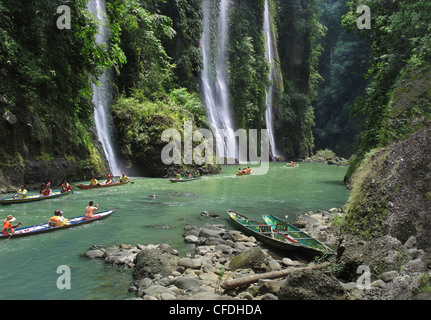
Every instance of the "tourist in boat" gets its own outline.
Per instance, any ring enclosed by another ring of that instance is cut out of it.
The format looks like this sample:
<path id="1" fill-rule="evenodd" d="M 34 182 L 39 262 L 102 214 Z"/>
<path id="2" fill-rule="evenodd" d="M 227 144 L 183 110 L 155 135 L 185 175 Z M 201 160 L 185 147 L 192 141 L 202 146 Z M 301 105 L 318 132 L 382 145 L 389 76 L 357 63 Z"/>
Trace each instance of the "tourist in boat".
<path id="1" fill-rule="evenodd" d="M 105 182 L 104 183 L 106 186 L 108 184 L 112 184 L 113 182 L 112 176 L 113 175 L 109 174 Z"/>
<path id="2" fill-rule="evenodd" d="M 241 169 L 242 168 L 239 168 L 237 174 L 241 175 L 243 173 Z"/>
<path id="3" fill-rule="evenodd" d="M 125 183 L 129 181 L 129 179 L 125 174 L 123 171 L 121 178 L 120 176 L 120 183 Z"/>
<path id="4" fill-rule="evenodd" d="M 181 175 L 175 171 L 174 172 L 176 176 L 177 181 L 178 180 L 182 180 Z"/>
<path id="5" fill-rule="evenodd" d="M 191 171 L 187 171 L 186 175 L 182 178 L 185 180 L 188 179 L 192 179 L 193 177 L 191 173 L 189 172 Z"/>
<path id="6" fill-rule="evenodd" d="M 2 234 L 7 236 L 8 235 L 12 235 L 17 227 L 22 224 L 20 221 L 18 224 L 14 226 L 10 223 L 16 220 L 16 218 L 11 215 L 8 215 L 4 222 L 2 230 Z"/>
<path id="7" fill-rule="evenodd" d="M 50 218 L 49 221 L 49 225 L 55 227 L 59 227 L 63 226 L 68 225 L 70 224 L 69 220 L 63 217 L 63 212 L 59 210 L 55 210 L 55 215 Z"/>
<path id="8" fill-rule="evenodd" d="M 95 177 L 93 177 L 90 183 L 92 185 L 97 185 L 98 183 L 98 182 Z"/>
<path id="9" fill-rule="evenodd" d="M 50 196 L 52 195 L 52 191 L 50 182 L 49 181 L 46 185 L 46 190 L 45 188 L 44 196 Z"/>
<path id="10" fill-rule="evenodd" d="M 46 184 L 44 183 L 42 183 L 40 189 L 39 197 L 40 196 L 44 196 L 46 188 Z"/>
<path id="11" fill-rule="evenodd" d="M 195 176 L 195 178 L 200 178 L 200 172 L 201 171 L 197 170 Z"/>
<path id="12" fill-rule="evenodd" d="M 21 185 L 20 189 L 18 190 L 14 196 L 15 199 L 23 199 L 27 198 L 27 190 L 25 189 L 25 185 Z"/>
<path id="13" fill-rule="evenodd" d="M 61 192 L 64 193 L 70 191 L 72 191 L 72 187 L 71 186 L 67 181 L 68 180 L 64 180 L 64 183 L 62 185 Z"/>
<path id="14" fill-rule="evenodd" d="M 85 214 L 84 219 L 86 220 L 93 219 L 94 217 L 94 212 L 98 210 L 98 205 L 97 203 L 94 207 L 93 205 L 94 203 L 95 202 L 91 201 L 89 202 L 89 206 L 87 206 L 85 210 Z"/>

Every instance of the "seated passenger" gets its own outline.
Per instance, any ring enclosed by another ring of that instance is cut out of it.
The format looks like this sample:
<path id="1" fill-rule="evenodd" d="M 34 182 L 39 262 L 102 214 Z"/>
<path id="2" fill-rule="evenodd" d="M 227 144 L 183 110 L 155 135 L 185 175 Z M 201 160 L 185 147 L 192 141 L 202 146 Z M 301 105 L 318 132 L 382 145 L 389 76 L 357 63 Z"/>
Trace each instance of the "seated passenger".
<path id="1" fill-rule="evenodd" d="M 27 198 L 27 190 L 25 189 L 25 185 L 21 185 L 21 187 L 16 193 L 14 197 L 15 198 L 23 199 Z"/>
<path id="2" fill-rule="evenodd" d="M 44 196 L 48 196 L 52 195 L 51 185 L 49 181 L 46 185 L 46 190 L 45 188 Z"/>
<path id="3" fill-rule="evenodd" d="M 124 183 L 129 181 L 129 178 L 124 174 L 126 173 L 122 173 L 122 176 L 120 178 L 120 183 Z"/>
<path id="4" fill-rule="evenodd" d="M 49 222 L 49 226 L 54 227 L 59 227 L 67 225 L 71 224 L 70 223 L 67 219 L 63 217 L 63 213 L 59 210 L 55 210 L 55 215 L 50 218 L 48 224 Z"/>
<path id="5" fill-rule="evenodd" d="M 64 193 L 70 191 L 72 191 L 72 187 L 71 186 L 67 181 L 68 180 L 64 180 L 64 183 L 62 185 L 61 192 Z"/>

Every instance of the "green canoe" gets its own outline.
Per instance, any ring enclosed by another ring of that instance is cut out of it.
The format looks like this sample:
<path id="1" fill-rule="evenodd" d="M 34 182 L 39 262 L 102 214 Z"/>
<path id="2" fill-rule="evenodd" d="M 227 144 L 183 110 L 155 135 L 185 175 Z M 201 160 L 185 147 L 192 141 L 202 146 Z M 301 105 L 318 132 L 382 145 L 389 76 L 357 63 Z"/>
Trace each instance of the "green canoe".
<path id="1" fill-rule="evenodd" d="M 254 237 L 258 240 L 269 246 L 279 249 L 289 251 L 296 250 L 302 247 L 296 240 L 289 236 L 281 233 L 275 230 L 270 226 L 247 217 L 233 210 L 227 210 L 228 215 L 238 228 L 242 230 L 246 234 Z"/>
<path id="2" fill-rule="evenodd" d="M 311 236 L 305 232 L 281 219 L 269 214 L 261 215 L 266 224 L 276 231 L 289 236 L 296 240 L 301 247 L 305 249 L 321 253 L 321 254 L 330 255 L 334 254 L 333 250 L 327 246 Z"/>

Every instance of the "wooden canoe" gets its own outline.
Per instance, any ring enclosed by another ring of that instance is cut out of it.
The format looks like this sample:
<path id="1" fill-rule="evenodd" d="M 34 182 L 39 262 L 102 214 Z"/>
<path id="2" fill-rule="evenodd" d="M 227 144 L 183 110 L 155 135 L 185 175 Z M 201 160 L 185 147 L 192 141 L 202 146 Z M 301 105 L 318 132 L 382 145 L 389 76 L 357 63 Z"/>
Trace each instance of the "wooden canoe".
<path id="1" fill-rule="evenodd" d="M 91 223 L 108 217 L 117 211 L 114 209 L 112 210 L 106 211 L 95 214 L 93 219 L 85 220 L 84 216 L 80 216 L 70 219 L 68 219 L 71 224 L 59 227 L 51 227 L 48 222 L 36 225 L 16 229 L 12 236 L 0 234 L 0 240 L 11 237 L 12 238 L 27 236 L 62 230 L 74 227 L 85 224 Z"/>
<path id="2" fill-rule="evenodd" d="M 270 226 L 247 217 L 235 211 L 231 210 L 227 210 L 228 215 L 238 228 L 242 230 L 246 234 L 254 237 L 258 240 L 269 246 L 279 249 L 289 251 L 295 250 L 300 248 L 300 244 L 296 240 L 289 236 L 281 233 L 275 230 Z"/>
<path id="3" fill-rule="evenodd" d="M 197 178 L 181 179 L 169 179 L 170 182 L 175 183 L 181 183 L 193 181 L 198 180 L 201 178 L 199 177 Z"/>
<path id="4" fill-rule="evenodd" d="M 126 185 L 131 182 L 129 181 L 125 182 L 117 182 L 110 184 L 98 184 L 94 185 L 90 184 L 79 184 L 75 186 L 78 188 L 84 190 L 92 189 L 105 188 L 118 186 L 125 185 Z"/>
<path id="5" fill-rule="evenodd" d="M 38 201 L 46 200 L 55 198 L 67 195 L 67 194 L 71 194 L 74 192 L 72 191 L 68 191 L 63 193 L 61 192 L 54 192 L 49 196 L 42 196 L 38 194 L 36 195 L 32 195 L 28 196 L 25 198 L 16 198 L 16 199 L 12 197 L 0 200 L 0 204 L 4 205 L 15 204 L 31 202 Z"/>
<path id="6" fill-rule="evenodd" d="M 299 244 L 301 246 L 305 249 L 318 252 L 322 254 L 334 254 L 333 250 L 327 246 L 300 229 L 279 218 L 269 214 L 264 214 L 262 217 L 266 224 L 272 228 L 276 231 L 289 236 L 296 240 Z"/>
<path id="7" fill-rule="evenodd" d="M 252 171 L 248 172 L 243 172 L 239 173 L 239 172 L 235 174 L 238 176 L 251 175 Z"/>

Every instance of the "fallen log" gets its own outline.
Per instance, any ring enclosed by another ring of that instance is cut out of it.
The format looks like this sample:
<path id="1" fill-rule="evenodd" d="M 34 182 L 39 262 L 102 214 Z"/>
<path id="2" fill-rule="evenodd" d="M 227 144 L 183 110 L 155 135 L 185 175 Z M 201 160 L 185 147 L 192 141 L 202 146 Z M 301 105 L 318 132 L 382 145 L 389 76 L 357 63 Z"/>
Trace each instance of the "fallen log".
<path id="1" fill-rule="evenodd" d="M 225 290 L 235 289 L 236 288 L 249 285 L 256 282 L 261 279 L 273 279 L 282 278 L 294 272 L 306 270 L 316 269 L 322 269 L 328 267 L 331 263 L 328 262 L 312 267 L 306 267 L 300 268 L 290 267 L 286 269 L 279 271 L 275 271 L 261 274 L 257 274 L 240 278 L 229 280 L 222 282 L 220 286 Z"/>

